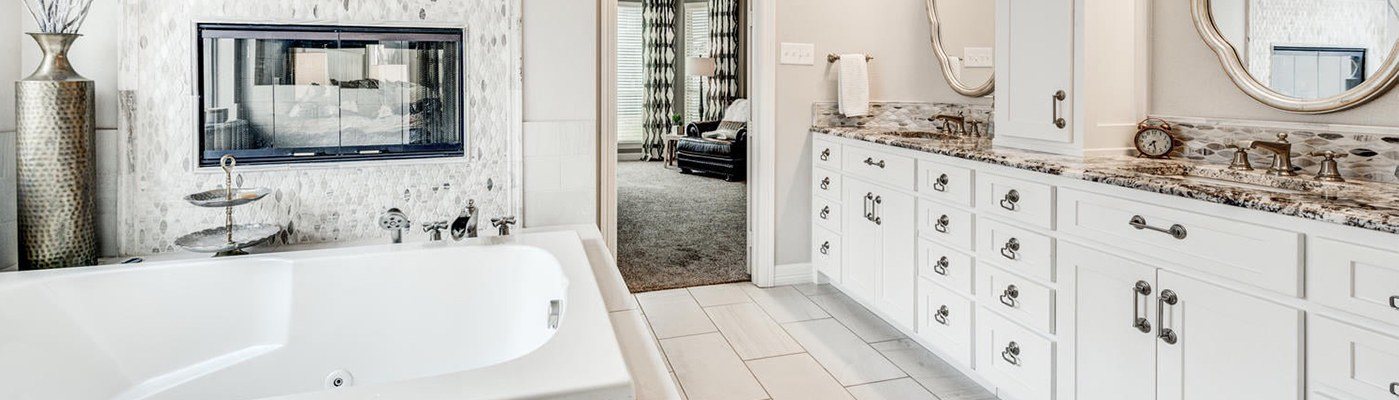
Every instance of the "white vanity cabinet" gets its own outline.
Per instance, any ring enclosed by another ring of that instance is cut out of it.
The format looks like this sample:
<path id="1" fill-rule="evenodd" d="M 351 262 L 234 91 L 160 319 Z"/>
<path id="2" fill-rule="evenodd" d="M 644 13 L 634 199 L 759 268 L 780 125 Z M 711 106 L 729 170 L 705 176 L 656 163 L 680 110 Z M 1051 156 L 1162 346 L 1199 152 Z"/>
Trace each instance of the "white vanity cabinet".
<path id="1" fill-rule="evenodd" d="M 997 146 L 1073 155 L 1098 152 L 1117 153 L 1131 147 L 1129 140 L 1146 108 L 1149 42 L 1149 0 L 1096 1 L 1088 0 L 996 0 L 995 126 Z"/>

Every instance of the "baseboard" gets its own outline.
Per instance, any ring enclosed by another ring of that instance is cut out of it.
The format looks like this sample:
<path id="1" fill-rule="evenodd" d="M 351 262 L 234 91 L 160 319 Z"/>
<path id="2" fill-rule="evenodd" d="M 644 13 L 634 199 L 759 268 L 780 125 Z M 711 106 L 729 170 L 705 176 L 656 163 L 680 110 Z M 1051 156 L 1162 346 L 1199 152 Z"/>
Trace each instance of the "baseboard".
<path id="1" fill-rule="evenodd" d="M 774 286 L 781 286 L 811 283 L 813 278 L 812 271 L 812 264 L 808 263 L 798 263 L 794 264 L 775 265 Z"/>
<path id="2" fill-rule="evenodd" d="M 17 264 L 4 267 L 0 267 L 0 272 L 8 272 L 17 271 L 18 269 L 18 265 Z"/>

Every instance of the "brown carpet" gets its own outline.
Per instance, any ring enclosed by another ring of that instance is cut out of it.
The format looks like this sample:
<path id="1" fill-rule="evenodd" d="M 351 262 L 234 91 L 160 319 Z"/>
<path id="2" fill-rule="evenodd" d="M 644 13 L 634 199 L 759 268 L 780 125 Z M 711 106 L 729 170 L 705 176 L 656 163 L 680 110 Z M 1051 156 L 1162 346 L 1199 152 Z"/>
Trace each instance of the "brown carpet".
<path id="1" fill-rule="evenodd" d="M 746 263 L 746 185 L 712 177 L 680 174 L 677 169 L 666 169 L 661 162 L 618 162 L 618 262 L 622 275 L 633 293 L 746 281 L 751 280 Z"/>

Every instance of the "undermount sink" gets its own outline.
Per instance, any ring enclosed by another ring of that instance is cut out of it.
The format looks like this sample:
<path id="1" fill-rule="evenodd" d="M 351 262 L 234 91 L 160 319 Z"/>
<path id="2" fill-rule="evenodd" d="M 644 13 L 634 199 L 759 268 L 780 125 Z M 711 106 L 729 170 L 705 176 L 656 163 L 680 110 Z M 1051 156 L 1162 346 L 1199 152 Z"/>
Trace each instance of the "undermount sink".
<path id="1" fill-rule="evenodd" d="M 1303 194 L 1321 192 L 1332 194 L 1340 189 L 1340 185 L 1330 184 L 1300 177 L 1283 177 L 1267 175 L 1261 171 L 1237 171 L 1215 166 L 1171 165 L 1152 167 L 1130 167 L 1126 169 L 1132 172 L 1155 176 L 1176 178 L 1188 182 L 1241 189 L 1263 191 L 1284 194 Z"/>

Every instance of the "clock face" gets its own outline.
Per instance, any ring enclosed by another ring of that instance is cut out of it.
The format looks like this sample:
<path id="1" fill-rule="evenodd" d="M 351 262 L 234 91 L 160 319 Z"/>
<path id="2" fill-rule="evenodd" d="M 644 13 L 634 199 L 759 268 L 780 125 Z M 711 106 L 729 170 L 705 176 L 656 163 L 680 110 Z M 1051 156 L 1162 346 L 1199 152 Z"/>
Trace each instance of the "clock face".
<path id="1" fill-rule="evenodd" d="M 1174 146 L 1174 141 L 1172 137 L 1168 132 L 1158 129 L 1147 129 L 1138 133 L 1135 140 L 1135 144 L 1137 148 L 1143 155 L 1151 157 L 1161 157 L 1170 153 Z"/>

